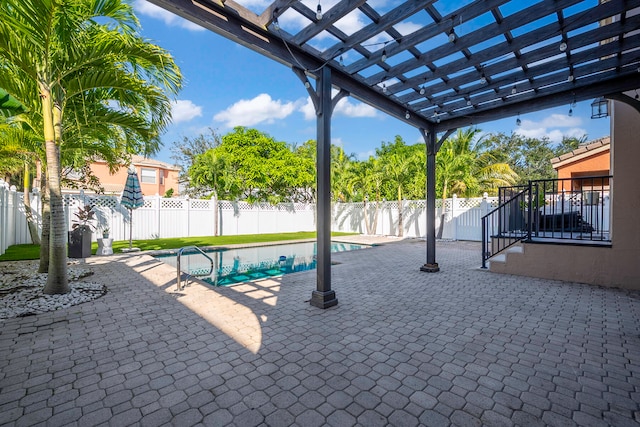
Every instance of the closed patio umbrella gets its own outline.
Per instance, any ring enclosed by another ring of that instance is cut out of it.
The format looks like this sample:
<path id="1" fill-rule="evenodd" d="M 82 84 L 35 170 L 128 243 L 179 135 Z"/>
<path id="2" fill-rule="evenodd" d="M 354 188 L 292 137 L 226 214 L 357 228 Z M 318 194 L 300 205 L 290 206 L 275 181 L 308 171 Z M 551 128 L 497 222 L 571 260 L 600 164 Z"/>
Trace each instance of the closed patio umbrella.
<path id="1" fill-rule="evenodd" d="M 128 209 L 130 214 L 130 224 L 129 247 L 128 251 L 133 251 L 132 244 L 132 211 L 144 205 L 144 201 L 137 174 L 134 169 L 130 168 L 128 171 L 128 175 L 122 195 L 121 200 L 121 205 Z"/>

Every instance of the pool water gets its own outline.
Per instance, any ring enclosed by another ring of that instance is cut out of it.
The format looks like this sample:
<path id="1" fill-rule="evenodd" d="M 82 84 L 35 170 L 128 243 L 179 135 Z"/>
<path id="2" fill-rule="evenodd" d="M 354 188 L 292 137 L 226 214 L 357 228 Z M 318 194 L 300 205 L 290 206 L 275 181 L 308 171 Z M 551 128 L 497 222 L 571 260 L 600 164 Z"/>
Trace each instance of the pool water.
<path id="1" fill-rule="evenodd" d="M 211 275 L 207 275 L 211 265 L 210 261 L 200 253 L 192 253 L 185 251 L 181 257 L 181 267 L 184 272 L 197 277 L 215 286 L 227 286 L 239 283 L 267 278 L 316 268 L 317 242 L 305 242 L 303 243 L 283 244 L 245 248 L 207 251 L 207 255 L 212 258 L 214 267 Z M 356 250 L 371 247 L 367 245 L 331 242 L 331 253 Z M 155 257 L 168 264 L 177 267 L 177 257 L 174 253 L 170 255 L 160 255 Z"/>

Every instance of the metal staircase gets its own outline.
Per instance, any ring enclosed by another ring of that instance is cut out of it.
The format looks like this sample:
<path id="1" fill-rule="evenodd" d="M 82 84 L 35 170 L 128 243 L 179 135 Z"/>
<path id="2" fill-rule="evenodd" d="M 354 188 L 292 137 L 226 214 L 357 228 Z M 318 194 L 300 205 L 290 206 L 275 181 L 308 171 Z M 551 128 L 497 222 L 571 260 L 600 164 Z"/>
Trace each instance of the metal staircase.
<path id="1" fill-rule="evenodd" d="M 536 243 L 610 245 L 609 217 L 610 195 L 610 187 L 613 181 L 613 176 L 592 177 L 542 180 L 530 181 L 527 186 L 503 187 L 499 188 L 499 206 L 482 217 L 482 268 L 487 268 L 487 261 L 521 241 L 535 241 Z"/>

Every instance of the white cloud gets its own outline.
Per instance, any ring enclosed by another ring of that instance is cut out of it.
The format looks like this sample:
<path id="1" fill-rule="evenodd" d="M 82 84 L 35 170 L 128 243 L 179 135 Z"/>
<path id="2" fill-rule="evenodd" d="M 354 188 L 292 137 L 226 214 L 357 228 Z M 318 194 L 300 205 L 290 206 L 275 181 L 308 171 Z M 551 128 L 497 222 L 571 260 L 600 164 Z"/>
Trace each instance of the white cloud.
<path id="1" fill-rule="evenodd" d="M 403 35 L 408 35 L 413 33 L 418 30 L 423 28 L 423 26 L 415 23 L 409 22 L 402 22 L 397 24 L 393 27 L 395 28 Z"/>
<path id="2" fill-rule="evenodd" d="M 173 123 L 177 123 L 190 121 L 196 117 L 202 116 L 202 107 L 195 104 L 190 100 L 177 100 L 172 103 L 172 109 L 171 107 Z"/>
<path id="3" fill-rule="evenodd" d="M 349 117 L 375 117 L 377 114 L 377 110 L 367 104 L 359 102 L 355 103 L 351 103 L 347 98 L 344 98 L 339 101 L 334 110 L 334 114 L 338 114 L 343 115 Z"/>
<path id="4" fill-rule="evenodd" d="M 354 10 L 346 15 L 338 21 L 336 22 L 335 26 L 345 33 L 349 35 L 353 34 L 363 28 L 365 25 L 361 18 L 361 13 L 359 13 Z"/>
<path id="5" fill-rule="evenodd" d="M 284 102 L 280 100 L 274 100 L 267 94 L 263 93 L 252 99 L 244 99 L 236 102 L 225 110 L 218 113 L 212 118 L 216 121 L 223 122 L 227 127 L 244 126 L 252 126 L 261 123 L 271 124 L 278 120 L 284 119 L 290 115 L 298 108 L 301 101 L 297 102 Z"/>
<path id="6" fill-rule="evenodd" d="M 135 0 L 133 6 L 136 12 L 149 17 L 163 21 L 167 26 L 176 26 L 193 31 L 204 31 L 204 28 L 178 16 L 167 10 L 148 2 L 145 0 Z"/>
<path id="7" fill-rule="evenodd" d="M 579 127 L 582 123 L 581 117 L 573 117 L 561 114 L 552 114 L 539 122 L 523 119 L 520 127 L 516 128 L 514 132 L 525 137 L 538 139 L 547 138 L 554 143 L 558 143 L 562 141 L 563 137 L 573 137 L 580 138 L 587 133 L 585 129 Z"/>
<path id="8" fill-rule="evenodd" d="M 375 117 L 378 115 L 376 109 L 366 104 L 359 102 L 351 103 L 348 98 L 344 98 L 339 101 L 334 110 L 334 116 L 340 115 L 342 116 L 354 118 L 367 117 Z M 313 120 L 316 118 L 315 109 L 311 100 L 311 98 L 307 97 L 306 102 L 298 110 L 303 113 L 305 120 Z M 334 89 L 332 95 L 334 96 L 339 92 Z"/>
<path id="9" fill-rule="evenodd" d="M 553 114 L 541 121 L 541 126 L 548 127 L 572 127 L 578 126 L 582 123 L 582 118 L 575 116 L 572 117 L 567 115 L 561 114 Z"/>
<path id="10" fill-rule="evenodd" d="M 299 111 L 303 113 L 305 120 L 312 120 L 316 118 L 315 109 L 313 105 L 312 101 L 310 97 L 308 97 L 305 104 L 300 107 Z"/>
<path id="11" fill-rule="evenodd" d="M 367 150 L 369 151 L 357 153 L 356 155 L 357 159 L 361 161 L 365 161 L 369 159 L 371 156 L 375 156 L 376 153 L 375 150 Z M 425 141 L 420 141 L 423 142 Z"/>

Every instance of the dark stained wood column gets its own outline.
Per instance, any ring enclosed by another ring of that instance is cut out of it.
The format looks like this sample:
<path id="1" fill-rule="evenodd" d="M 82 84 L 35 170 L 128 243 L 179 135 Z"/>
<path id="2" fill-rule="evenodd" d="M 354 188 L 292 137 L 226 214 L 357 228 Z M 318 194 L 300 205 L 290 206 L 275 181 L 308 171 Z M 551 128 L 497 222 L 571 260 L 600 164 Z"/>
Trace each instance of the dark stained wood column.
<path id="1" fill-rule="evenodd" d="M 317 116 L 317 199 L 316 203 L 317 215 L 317 285 L 310 301 L 311 305 L 324 309 L 338 304 L 335 292 L 331 288 L 331 178 L 330 174 L 331 116 L 332 109 L 331 90 L 331 71 L 329 67 L 325 67 L 321 70 L 316 89 L 318 95 Z"/>

